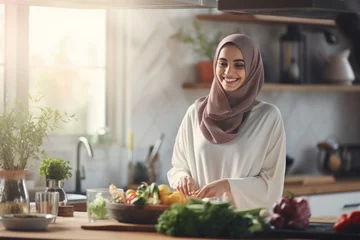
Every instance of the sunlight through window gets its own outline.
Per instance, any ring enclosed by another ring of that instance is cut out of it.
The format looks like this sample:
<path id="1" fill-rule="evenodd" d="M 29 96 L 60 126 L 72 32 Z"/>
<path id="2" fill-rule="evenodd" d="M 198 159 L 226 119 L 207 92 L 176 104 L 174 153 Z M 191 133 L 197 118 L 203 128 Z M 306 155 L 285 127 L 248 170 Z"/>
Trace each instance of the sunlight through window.
<path id="1" fill-rule="evenodd" d="M 30 7 L 29 24 L 29 38 L 30 76 L 29 85 L 30 95 L 41 93 L 43 97 L 40 105 L 50 106 L 56 109 L 70 113 L 75 113 L 78 120 L 64 126 L 56 131 L 57 134 L 93 134 L 106 125 L 106 19 L 105 10 L 91 10 L 38 7 Z"/>

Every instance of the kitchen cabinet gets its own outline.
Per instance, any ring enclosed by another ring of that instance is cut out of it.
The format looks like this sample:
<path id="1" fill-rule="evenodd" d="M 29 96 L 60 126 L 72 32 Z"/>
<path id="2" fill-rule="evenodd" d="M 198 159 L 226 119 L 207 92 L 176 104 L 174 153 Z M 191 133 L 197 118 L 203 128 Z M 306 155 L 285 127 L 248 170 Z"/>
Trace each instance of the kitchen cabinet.
<path id="1" fill-rule="evenodd" d="M 336 193 L 302 196 L 307 199 L 309 203 L 312 215 L 312 217 L 331 217 L 338 216 L 343 213 L 347 213 L 352 211 L 360 207 L 360 190 L 355 192 Z"/>

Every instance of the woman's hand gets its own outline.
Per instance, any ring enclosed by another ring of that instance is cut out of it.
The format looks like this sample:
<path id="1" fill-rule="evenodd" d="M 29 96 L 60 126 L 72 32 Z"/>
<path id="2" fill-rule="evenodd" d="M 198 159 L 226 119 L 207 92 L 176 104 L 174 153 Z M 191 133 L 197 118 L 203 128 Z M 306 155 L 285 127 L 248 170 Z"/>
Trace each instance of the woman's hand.
<path id="1" fill-rule="evenodd" d="M 206 185 L 197 193 L 196 197 L 199 198 L 205 198 L 220 197 L 226 192 L 230 192 L 230 187 L 229 183 L 227 179 L 221 179 L 212 182 Z"/>
<path id="2" fill-rule="evenodd" d="M 196 183 L 194 179 L 188 176 L 184 176 L 186 177 L 182 177 L 179 181 L 177 189 L 179 191 L 185 196 L 187 197 L 191 195 L 191 194 L 197 190 L 197 188 Z"/>

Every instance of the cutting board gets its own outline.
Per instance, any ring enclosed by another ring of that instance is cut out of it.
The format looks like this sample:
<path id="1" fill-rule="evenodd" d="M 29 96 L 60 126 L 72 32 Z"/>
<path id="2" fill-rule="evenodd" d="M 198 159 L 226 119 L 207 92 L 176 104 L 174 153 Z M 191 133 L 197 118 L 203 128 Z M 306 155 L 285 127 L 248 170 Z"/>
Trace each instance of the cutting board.
<path id="1" fill-rule="evenodd" d="M 105 221 L 99 221 L 92 223 L 81 225 L 81 228 L 87 230 L 99 230 L 120 231 L 125 231 L 144 232 L 156 232 L 155 226 L 154 225 L 134 224 L 122 223 L 118 222 L 115 220 L 107 220 Z"/>
<path id="2" fill-rule="evenodd" d="M 301 175 L 297 175 L 295 176 L 287 176 L 285 179 L 285 185 L 307 185 L 326 184 L 333 183 L 336 181 L 334 177 L 329 175 L 330 176 L 321 176 Z"/>

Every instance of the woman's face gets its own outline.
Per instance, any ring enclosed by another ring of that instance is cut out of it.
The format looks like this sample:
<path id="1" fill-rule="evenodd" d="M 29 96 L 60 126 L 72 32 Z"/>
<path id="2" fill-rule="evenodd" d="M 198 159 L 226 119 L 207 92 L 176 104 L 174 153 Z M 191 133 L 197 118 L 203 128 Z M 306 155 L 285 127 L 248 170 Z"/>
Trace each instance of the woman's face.
<path id="1" fill-rule="evenodd" d="M 237 89 L 244 83 L 246 75 L 245 74 L 245 64 L 242 53 L 236 45 L 232 44 L 225 44 L 220 51 L 216 65 L 216 75 L 221 84 L 225 91 L 233 91 Z"/>

